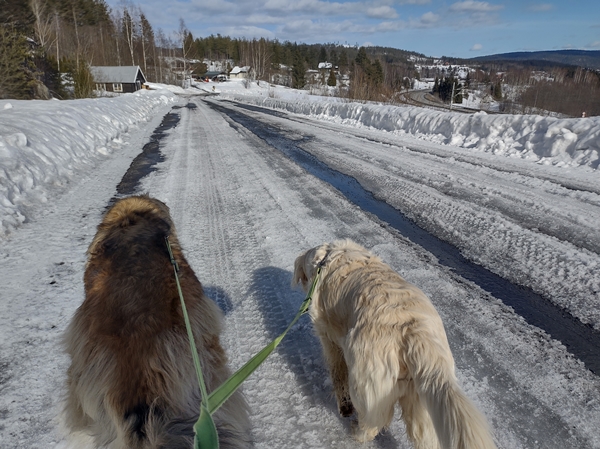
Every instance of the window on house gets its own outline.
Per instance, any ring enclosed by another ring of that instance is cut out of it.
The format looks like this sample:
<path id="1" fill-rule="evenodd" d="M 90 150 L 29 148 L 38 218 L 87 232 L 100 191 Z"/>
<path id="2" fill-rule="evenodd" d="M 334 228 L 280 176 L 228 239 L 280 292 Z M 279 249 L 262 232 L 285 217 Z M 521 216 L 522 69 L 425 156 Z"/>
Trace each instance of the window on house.
<path id="1" fill-rule="evenodd" d="M 101 91 L 105 91 L 106 89 L 106 85 L 103 83 L 97 83 L 96 86 L 96 90 Z"/>
<path id="2" fill-rule="evenodd" d="M 120 83 L 113 83 L 113 91 L 116 92 L 121 92 L 123 91 L 122 84 Z"/>

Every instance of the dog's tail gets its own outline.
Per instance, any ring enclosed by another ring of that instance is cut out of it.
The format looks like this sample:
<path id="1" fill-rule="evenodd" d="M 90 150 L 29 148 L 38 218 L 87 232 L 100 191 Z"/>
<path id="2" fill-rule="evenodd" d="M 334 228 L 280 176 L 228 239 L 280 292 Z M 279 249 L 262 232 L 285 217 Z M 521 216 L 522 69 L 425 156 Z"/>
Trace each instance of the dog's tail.
<path id="1" fill-rule="evenodd" d="M 145 444 L 141 444 L 137 446 L 132 445 L 131 447 L 140 447 L 146 449 L 161 449 L 165 448 L 174 449 L 188 449 L 194 446 L 194 431 L 193 427 L 198 418 L 197 414 L 186 417 L 180 417 L 169 420 L 164 420 L 158 419 L 150 420 L 146 427 L 145 440 Z M 248 429 L 235 422 L 230 419 L 225 419 L 217 413 L 214 419 L 218 435 L 219 447 L 222 449 L 245 449 L 251 447 L 251 441 Z"/>
<path id="2" fill-rule="evenodd" d="M 440 443 L 440 447 L 444 449 L 496 449 L 488 424 L 484 416 L 468 398 L 460 388 L 454 374 L 454 363 L 445 338 L 441 342 L 438 337 L 431 335 L 426 336 L 420 335 L 412 338 L 407 352 L 407 356 L 405 360 L 412 375 L 417 393 L 426 405 Z"/>

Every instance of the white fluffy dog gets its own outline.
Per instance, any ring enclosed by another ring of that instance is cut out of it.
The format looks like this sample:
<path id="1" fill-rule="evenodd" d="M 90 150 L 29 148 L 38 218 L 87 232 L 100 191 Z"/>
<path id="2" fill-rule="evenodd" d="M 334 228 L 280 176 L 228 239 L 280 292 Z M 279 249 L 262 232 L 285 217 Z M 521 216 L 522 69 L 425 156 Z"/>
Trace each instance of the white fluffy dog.
<path id="1" fill-rule="evenodd" d="M 301 284 L 306 292 L 310 286 L 319 266 L 323 268 L 310 308 L 310 313 L 328 365 L 341 416 L 350 416 L 356 409 L 358 422 L 353 429 L 354 437 L 361 442 L 372 440 L 393 418 L 395 402 L 399 402 L 408 435 L 417 449 L 491 449 L 495 447 L 485 419 L 458 386 L 454 371 L 454 362 L 441 319 L 429 299 L 421 290 L 407 282 L 377 257 L 356 243 L 344 240 L 318 246 L 307 251 L 295 260 L 293 285 Z"/>

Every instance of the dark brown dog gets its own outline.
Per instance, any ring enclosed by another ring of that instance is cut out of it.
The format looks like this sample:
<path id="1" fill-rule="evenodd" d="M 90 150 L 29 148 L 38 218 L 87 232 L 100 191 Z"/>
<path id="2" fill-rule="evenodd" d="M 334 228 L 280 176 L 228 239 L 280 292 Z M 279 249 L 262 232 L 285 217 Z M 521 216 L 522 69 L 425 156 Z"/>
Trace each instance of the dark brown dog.
<path id="1" fill-rule="evenodd" d="M 210 392 L 230 376 L 225 353 L 220 344 L 221 312 L 213 301 L 204 296 L 201 284 L 188 264 L 179 245 L 168 207 L 163 203 L 147 196 L 135 196 L 118 201 L 105 215 L 88 250 L 88 260 L 84 276 L 85 300 L 76 312 L 66 332 L 65 345 L 72 362 L 68 372 L 65 424 L 71 432 L 83 432 L 92 436 L 97 447 L 146 449 L 163 448 L 193 448 L 193 426 L 199 413 L 200 395 L 173 270 L 165 241 L 167 235 L 180 270 L 181 286 L 190 318 L 207 388 Z M 248 409 L 242 394 L 236 393 L 213 415 L 219 436 L 221 448 L 244 448 L 249 446 L 249 426 Z"/>

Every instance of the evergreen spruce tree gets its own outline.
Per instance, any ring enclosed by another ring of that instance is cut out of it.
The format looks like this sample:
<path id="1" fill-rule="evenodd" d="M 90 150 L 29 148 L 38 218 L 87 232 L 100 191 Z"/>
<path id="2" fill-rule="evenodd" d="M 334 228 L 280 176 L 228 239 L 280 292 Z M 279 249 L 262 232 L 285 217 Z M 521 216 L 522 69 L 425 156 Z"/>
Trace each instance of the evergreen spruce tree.
<path id="1" fill-rule="evenodd" d="M 33 64 L 31 59 L 27 41 L 24 35 L 20 34 L 15 27 L 8 25 L 0 25 L 0 98 L 29 99 L 33 97 L 33 89 L 35 85 L 35 80 L 33 72 Z"/>
<path id="2" fill-rule="evenodd" d="M 327 62 L 327 51 L 325 47 L 321 45 L 319 57 L 319 62 Z"/>
<path id="3" fill-rule="evenodd" d="M 494 84 L 492 92 L 493 96 L 494 99 L 498 101 L 501 100 L 502 100 L 503 96 L 502 90 L 501 83 L 499 80 L 498 82 Z"/>
<path id="4" fill-rule="evenodd" d="M 329 58 L 334 67 L 339 66 L 339 57 L 334 47 L 330 52 L 330 54 Z"/>
<path id="5" fill-rule="evenodd" d="M 337 85 L 337 81 L 335 73 L 333 66 L 332 67 L 330 71 L 329 76 L 327 80 L 327 85 L 333 87 L 334 87 Z"/>
<path id="6" fill-rule="evenodd" d="M 43 56 L 36 59 L 36 68 L 39 75 L 38 79 L 48 90 L 48 94 L 52 97 L 60 99 L 65 99 L 69 97 L 69 95 L 64 86 L 61 74 L 58 69 L 58 64 L 56 60 L 53 56 Z M 39 89 L 42 86 L 38 86 Z"/>
<path id="7" fill-rule="evenodd" d="M 343 70 L 347 70 L 349 64 L 348 59 L 347 51 L 345 49 L 340 53 L 339 60 L 339 64 L 338 64 L 340 71 Z"/>
<path id="8" fill-rule="evenodd" d="M 378 58 L 370 66 L 368 72 L 370 76 L 370 81 L 374 86 L 378 86 L 382 84 L 384 80 L 383 68 Z"/>
<path id="9" fill-rule="evenodd" d="M 294 60 L 292 72 L 292 88 L 298 89 L 302 89 L 306 84 L 305 75 L 306 68 L 305 70 L 304 60 L 300 52 L 297 48 L 294 56 Z"/>
<path id="10" fill-rule="evenodd" d="M 20 0 L 0 0 L 0 24 L 12 26 L 23 34 L 26 34 L 32 32 L 32 26 L 35 20 L 28 1 Z"/>
<path id="11" fill-rule="evenodd" d="M 455 92 L 454 96 L 453 103 L 456 103 L 461 104 L 463 101 L 463 88 L 462 84 L 459 83 L 458 80 L 455 80 Z"/>
<path id="12" fill-rule="evenodd" d="M 75 69 L 72 74 L 74 83 L 74 95 L 76 99 L 93 97 L 93 92 L 94 86 L 93 77 L 89 69 L 88 63 L 80 59 L 79 63 Z"/>
<path id="13" fill-rule="evenodd" d="M 370 61 L 366 53 L 366 51 L 364 47 L 360 47 L 356 56 L 355 59 L 356 64 L 362 68 L 363 68 L 363 70 L 367 71 L 369 66 L 370 66 Z"/>

